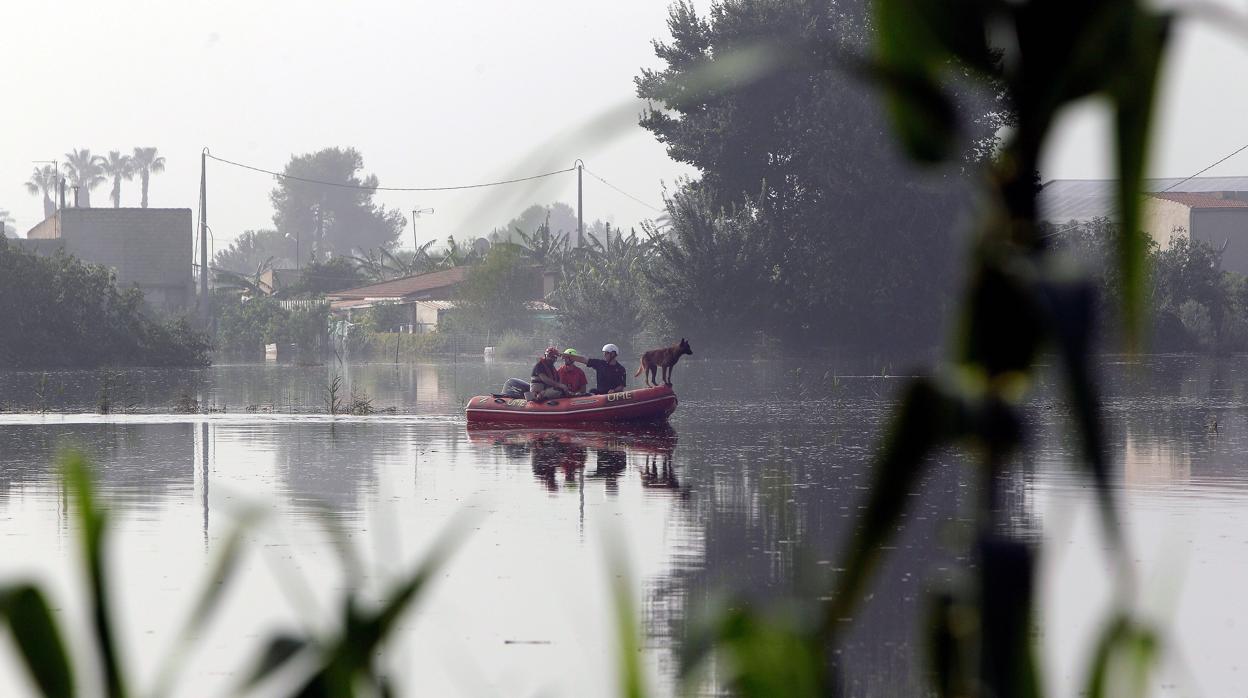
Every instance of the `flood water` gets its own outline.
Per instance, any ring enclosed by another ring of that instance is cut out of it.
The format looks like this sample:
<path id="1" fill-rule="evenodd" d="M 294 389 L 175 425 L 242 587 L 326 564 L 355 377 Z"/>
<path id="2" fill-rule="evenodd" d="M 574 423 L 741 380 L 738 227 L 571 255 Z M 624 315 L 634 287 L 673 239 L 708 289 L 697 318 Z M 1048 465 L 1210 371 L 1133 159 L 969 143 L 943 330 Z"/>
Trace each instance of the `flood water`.
<path id="1" fill-rule="evenodd" d="M 105 498 L 117 509 L 108 557 L 126 664 L 149 687 L 214 559 L 245 511 L 261 511 L 221 610 L 200 636 L 177 686 L 180 696 L 229 695 L 266 639 L 283 628 L 331 628 L 344 590 L 358 586 L 371 599 L 412 569 L 457 515 L 464 536 L 429 592 L 407 617 L 384 661 L 405 694 L 555 696 L 611 695 L 616 668 L 610 575 L 628 573 L 644 635 L 644 664 L 655 695 L 674 693 L 678 654 L 703 606 L 726 587 L 763 602 L 789 595 L 820 599 L 862 501 L 878 430 L 905 378 L 811 363 L 685 360 L 674 372 L 681 403 L 668 428 L 467 430 L 463 402 L 527 371 L 527 364 L 357 365 L 343 371 L 342 395 L 366 394 L 382 413 L 366 418 L 323 414 L 331 367 L 223 365 L 199 371 L 0 373 L 0 581 L 32 577 L 48 584 L 59 616 L 81 629 L 86 618 L 76 534 L 54 467 L 59 449 L 74 446 L 90 454 Z M 1167 658 L 1157 682 L 1161 695 L 1232 695 L 1248 684 L 1248 594 L 1248 358 L 1210 359 L 1174 356 L 1103 362 L 1110 435 L 1130 543 L 1141 582 L 1139 604 L 1166 629 Z M 1094 632 L 1111 605 L 1103 545 L 1087 484 L 1073 466 L 1075 441 L 1056 387 L 1043 383 L 1031 405 L 1031 447 L 1002 485 L 1012 527 L 1042 543 L 1041 629 L 1045 671 L 1056 695 L 1077 695 Z M 926 592 L 959 564 L 952 531 L 971 498 L 972 472 L 952 453 L 941 459 L 912 501 L 905 523 L 842 651 L 849 695 L 913 695 L 922 670 L 920 625 Z M 0 695 L 28 695 L 30 688 L 7 645 L 0 650 Z M 174 405 L 195 397 L 209 414 L 177 414 Z M 354 554 L 341 556 L 328 529 L 341 530 Z M 611 569 L 607 550 L 621 549 L 628 569 Z M 114 413 L 95 414 L 105 382 Z"/>

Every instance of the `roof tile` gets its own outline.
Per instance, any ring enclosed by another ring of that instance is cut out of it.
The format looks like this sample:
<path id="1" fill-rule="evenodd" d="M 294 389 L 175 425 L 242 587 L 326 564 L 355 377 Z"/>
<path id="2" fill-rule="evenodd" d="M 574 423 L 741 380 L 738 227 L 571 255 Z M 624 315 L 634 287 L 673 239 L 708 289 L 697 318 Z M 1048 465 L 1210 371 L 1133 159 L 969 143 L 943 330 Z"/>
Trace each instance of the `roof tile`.
<path id="1" fill-rule="evenodd" d="M 468 266 L 460 266 L 440 271 L 410 276 L 350 289 L 341 290 L 326 294 L 326 298 L 334 300 L 373 298 L 406 298 L 437 289 L 452 286 L 462 282 L 467 278 Z"/>

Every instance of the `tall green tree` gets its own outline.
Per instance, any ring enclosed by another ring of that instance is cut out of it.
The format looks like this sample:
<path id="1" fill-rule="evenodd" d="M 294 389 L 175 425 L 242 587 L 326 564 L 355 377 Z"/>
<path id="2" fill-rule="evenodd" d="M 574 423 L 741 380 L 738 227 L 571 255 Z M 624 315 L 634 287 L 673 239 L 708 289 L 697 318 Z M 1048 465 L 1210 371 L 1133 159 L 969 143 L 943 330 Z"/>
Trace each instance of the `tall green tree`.
<path id="1" fill-rule="evenodd" d="M 103 159 L 91 153 L 90 149 L 85 148 L 74 150 L 66 154 L 65 172 L 70 183 L 77 191 L 77 205 L 86 208 L 90 208 L 90 191 L 106 181 L 102 164 Z"/>
<path id="2" fill-rule="evenodd" d="M 118 150 L 109 151 L 107 156 L 100 159 L 99 163 L 104 176 L 112 179 L 113 183 L 110 196 L 114 208 L 120 208 L 121 180 L 131 180 L 135 173 L 135 166 L 131 156 L 123 154 Z"/>
<path id="3" fill-rule="evenodd" d="M 131 156 L 135 172 L 139 175 L 141 184 L 141 208 L 147 208 L 150 176 L 164 171 L 166 163 L 165 158 L 159 155 L 156 147 L 135 147 Z"/>
<path id="4" fill-rule="evenodd" d="M 775 248 L 782 236 L 769 229 L 754 203 L 743 204 L 727 211 L 716 207 L 712 195 L 701 188 L 686 186 L 678 188 L 667 202 L 671 222 L 661 233 L 647 225 L 654 248 L 650 261 L 639 269 L 639 276 L 646 280 L 651 305 L 677 332 L 714 341 L 716 346 L 740 347 L 753 329 L 781 333 L 791 319 L 780 300 L 794 295 L 770 261 L 776 258 Z"/>
<path id="5" fill-rule="evenodd" d="M 577 241 L 578 219 L 576 209 L 564 202 L 555 202 L 548 205 L 533 204 L 507 223 L 491 231 L 488 237 L 493 241 L 518 242 L 515 231 L 529 231 L 534 230 L 545 222 L 553 233 L 566 235 L 571 246 L 583 246 L 579 243 L 588 244 L 591 239 L 602 236 L 607 223 L 599 219 L 585 222 L 585 241 Z"/>
<path id="6" fill-rule="evenodd" d="M 633 231 L 626 235 L 605 225 L 601 237 L 594 237 L 580 254 L 569 255 L 564 266 L 562 278 L 551 299 L 558 310 L 562 338 L 574 344 L 602 344 L 608 338 L 618 344 L 629 345 L 643 326 L 644 297 L 639 280 L 651 254 L 652 245 Z"/>
<path id="7" fill-rule="evenodd" d="M 238 274 L 250 275 L 259 267 L 266 264 L 275 268 L 294 268 L 296 260 L 296 241 L 270 229 L 243 231 L 225 250 L 220 250 L 213 256 L 213 264 L 216 268 Z"/>
<path id="8" fill-rule="evenodd" d="M 752 209 L 758 225 L 773 237 L 765 259 L 753 260 L 775 278 L 758 290 L 774 332 L 798 345 L 831 341 L 882 346 L 936 339 L 943 324 L 943 304 L 955 286 L 956 223 L 970 186 L 959 164 L 924 173 L 906 161 L 889 135 L 886 108 L 872 89 L 846 70 L 830 69 L 827 56 L 864 54 L 869 35 L 863 2 L 829 2 L 821 0 L 735 0 L 713 3 L 704 17 L 688 2 L 676 2 L 669 15 L 670 41 L 654 43 L 662 68 L 643 70 L 636 80 L 637 94 L 653 106 L 641 116 L 641 125 L 667 146 L 669 156 L 698 168 L 700 177 L 681 186 L 699 190 L 709 212 Z M 959 92 L 961 110 L 975 115 L 960 141 L 965 163 L 981 157 L 1007 114 L 990 96 Z M 763 79 L 751 79 L 740 56 L 757 54 L 762 45 L 782 63 Z"/>
<path id="9" fill-rule="evenodd" d="M 508 242 L 493 245 L 481 263 L 473 267 L 456 295 L 458 306 L 454 314 L 454 323 L 458 326 L 477 331 L 501 332 L 511 330 L 526 329 L 531 321 L 525 302 L 536 297 L 540 288 L 540 278 L 519 247 Z"/>
<path id="10" fill-rule="evenodd" d="M 372 202 L 378 181 L 377 176 L 361 174 L 364 166 L 362 157 L 356 149 L 335 147 L 293 157 L 284 169 L 284 174 L 292 178 L 281 178 L 270 196 L 275 211 L 273 220 L 277 231 L 285 235 L 300 235 L 303 241 L 313 242 L 318 248 L 317 257 L 323 260 L 327 255 L 351 255 L 364 250 L 393 246 L 404 228 L 405 218 L 400 210 L 386 208 Z M 328 185 L 313 182 L 333 183 Z"/>
<path id="11" fill-rule="evenodd" d="M 568 253 L 569 247 L 568 243 L 569 234 L 561 232 L 557 233 L 552 232 L 549 216 L 545 221 L 536 226 L 532 233 L 527 233 L 517 227 L 515 242 L 520 245 L 524 255 L 541 269 L 553 269 L 560 265 Z"/>
<path id="12" fill-rule="evenodd" d="M 23 184 L 30 195 L 43 195 L 43 210 L 45 219 L 51 216 L 55 211 L 55 200 L 57 185 L 58 173 L 52 164 L 34 168 L 31 177 Z"/>
<path id="13" fill-rule="evenodd" d="M 0 296 L 8 300 L 0 308 L 0 365 L 21 368 L 50 367 L 90 367 L 106 365 L 145 366 L 207 366 L 209 345 L 205 336 L 191 328 L 185 319 L 163 320 L 145 312 L 142 292 L 136 288 L 118 289 L 112 271 L 102 266 L 85 264 L 61 251 L 47 258 L 23 250 L 0 238 Z"/>
<path id="14" fill-rule="evenodd" d="M 16 229 L 11 224 L 14 219 L 9 211 L 5 209 L 0 209 L 0 233 L 2 233 L 4 237 L 15 238 L 16 236 Z"/>

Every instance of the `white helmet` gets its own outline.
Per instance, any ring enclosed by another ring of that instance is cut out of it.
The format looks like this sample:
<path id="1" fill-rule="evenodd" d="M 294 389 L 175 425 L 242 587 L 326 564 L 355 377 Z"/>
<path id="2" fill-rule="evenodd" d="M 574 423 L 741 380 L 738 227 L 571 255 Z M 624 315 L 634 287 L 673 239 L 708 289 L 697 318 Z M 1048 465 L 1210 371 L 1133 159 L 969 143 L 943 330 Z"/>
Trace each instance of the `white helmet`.
<path id="1" fill-rule="evenodd" d="M 603 353 L 610 352 L 614 353 L 619 354 L 619 348 L 614 344 L 608 343 L 601 348 Z"/>

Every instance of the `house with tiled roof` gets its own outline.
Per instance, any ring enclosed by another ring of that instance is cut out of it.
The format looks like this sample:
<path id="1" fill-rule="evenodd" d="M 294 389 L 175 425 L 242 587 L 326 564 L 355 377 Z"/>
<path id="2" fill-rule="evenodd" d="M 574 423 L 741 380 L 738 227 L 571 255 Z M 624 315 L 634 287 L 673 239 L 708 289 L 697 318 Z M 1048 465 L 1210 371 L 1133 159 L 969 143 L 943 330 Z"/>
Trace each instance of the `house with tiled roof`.
<path id="1" fill-rule="evenodd" d="M 455 308 L 455 297 L 459 287 L 468 277 L 470 267 L 458 266 L 452 268 L 423 274 L 408 276 L 326 294 L 332 314 L 351 321 L 356 314 L 378 305 L 401 305 L 405 313 L 404 322 L 396 330 L 416 333 L 434 331 L 448 312 Z M 535 269 L 531 293 L 526 305 L 536 317 L 553 319 L 556 310 L 542 300 L 552 285 L 542 272 Z"/>
<path id="2" fill-rule="evenodd" d="M 1167 248 L 1173 235 L 1185 235 L 1223 250 L 1222 265 L 1226 270 L 1248 275 L 1248 177 L 1198 177 L 1185 179 L 1150 179 L 1143 182 L 1145 196 L 1141 206 L 1141 229 L 1149 233 L 1161 248 Z M 1054 180 L 1044 184 L 1038 196 L 1040 219 L 1061 226 L 1101 217 L 1114 218 L 1117 213 L 1115 180 Z"/>

